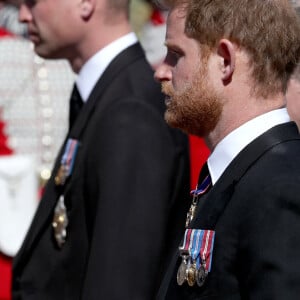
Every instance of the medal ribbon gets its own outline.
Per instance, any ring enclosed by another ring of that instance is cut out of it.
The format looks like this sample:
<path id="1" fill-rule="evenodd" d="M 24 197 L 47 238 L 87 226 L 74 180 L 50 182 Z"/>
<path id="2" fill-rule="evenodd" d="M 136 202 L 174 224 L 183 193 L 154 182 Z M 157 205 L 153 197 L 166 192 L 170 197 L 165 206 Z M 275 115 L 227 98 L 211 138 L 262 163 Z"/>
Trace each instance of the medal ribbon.
<path id="1" fill-rule="evenodd" d="M 204 234 L 202 239 L 202 243 L 200 251 L 200 255 L 199 259 L 203 260 L 204 258 L 205 262 L 205 267 L 207 272 L 210 272 L 211 268 L 212 258 L 213 247 L 214 245 L 215 231 L 209 230 L 204 230 Z"/>
<path id="2" fill-rule="evenodd" d="M 79 144 L 77 140 L 73 139 L 68 139 L 65 149 L 65 151 L 62 157 L 61 161 L 61 165 L 65 167 L 67 171 L 66 176 L 67 177 L 71 175 L 75 159 L 78 147 Z"/>
<path id="3" fill-rule="evenodd" d="M 186 224 L 186 228 L 188 228 L 194 217 L 198 203 L 198 196 L 201 195 L 205 194 L 208 191 L 212 184 L 211 178 L 209 174 L 204 178 L 198 189 L 198 184 L 195 190 L 193 190 L 190 192 L 193 197 L 192 203 L 188 213 L 187 212 Z"/>
<path id="4" fill-rule="evenodd" d="M 60 188 L 60 196 L 58 201 L 55 207 L 53 220 L 52 225 L 54 232 L 54 236 L 56 240 L 58 247 L 62 248 L 66 240 L 67 233 L 66 229 L 68 225 L 68 221 L 67 210 L 64 199 L 64 190 L 66 178 L 70 176 L 72 172 L 77 151 L 79 143 L 76 139 L 68 139 L 61 160 L 61 165 L 54 179 L 55 184 Z"/>
<path id="5" fill-rule="evenodd" d="M 196 261 L 196 268 L 199 269 L 200 263 L 199 255 L 204 233 L 204 231 L 200 229 L 194 229 L 195 233 L 195 237 L 193 242 L 193 246 L 192 249 L 191 254 L 193 261 Z"/>
<path id="6" fill-rule="evenodd" d="M 186 252 L 188 252 L 190 247 L 190 243 L 191 239 L 192 229 L 187 229 L 185 232 L 183 244 L 181 248 L 183 250 Z"/>
<path id="7" fill-rule="evenodd" d="M 204 179 L 200 185 L 198 189 L 198 184 L 195 190 L 193 190 L 190 192 L 194 197 L 197 196 L 204 194 L 209 188 L 210 187 L 212 182 L 211 179 L 210 175 L 208 174 Z"/>
<path id="8" fill-rule="evenodd" d="M 196 261 L 196 268 L 199 269 L 202 260 L 204 259 L 205 263 L 205 268 L 208 273 L 211 269 L 212 257 L 214 242 L 215 235 L 215 231 L 211 230 L 192 229 L 188 229 L 185 231 L 191 230 L 190 236 L 192 237 L 191 242 L 192 247 L 191 248 L 191 256 L 194 261 Z"/>

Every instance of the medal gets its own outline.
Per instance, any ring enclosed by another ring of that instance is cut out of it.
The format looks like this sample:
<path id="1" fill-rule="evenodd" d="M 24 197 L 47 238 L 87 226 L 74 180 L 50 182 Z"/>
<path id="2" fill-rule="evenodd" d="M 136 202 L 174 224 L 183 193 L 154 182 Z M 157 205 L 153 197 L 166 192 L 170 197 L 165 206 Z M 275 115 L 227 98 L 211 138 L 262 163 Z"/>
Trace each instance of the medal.
<path id="1" fill-rule="evenodd" d="M 187 277 L 187 270 L 188 268 L 187 259 L 190 259 L 190 249 L 189 251 L 190 246 L 192 231 L 193 230 L 189 229 L 185 231 L 185 232 L 183 244 L 181 247 L 179 247 L 180 256 L 182 257 L 182 261 L 178 269 L 177 274 L 177 284 L 181 286 L 186 281 Z"/>
<path id="2" fill-rule="evenodd" d="M 73 168 L 76 155 L 79 143 L 77 140 L 72 139 L 68 139 L 68 140 L 65 147 L 64 154 L 62 155 L 61 164 L 54 179 L 56 185 L 59 186 L 63 186 L 65 183 L 67 178 L 71 175 Z"/>
<path id="3" fill-rule="evenodd" d="M 61 159 L 61 164 L 54 179 L 54 181 L 57 186 L 61 186 L 61 194 L 55 207 L 52 225 L 54 232 L 54 237 L 56 241 L 59 248 L 62 248 L 66 240 L 67 234 L 67 227 L 69 222 L 67 214 L 67 210 L 65 205 L 63 192 L 66 180 L 72 173 L 73 168 L 76 155 L 79 143 L 76 139 L 68 139 L 65 146 L 64 152 Z"/>
<path id="4" fill-rule="evenodd" d="M 211 182 L 211 178 L 208 174 L 204 179 L 199 188 L 198 189 L 198 184 L 196 188 L 196 189 L 191 191 L 191 195 L 193 195 L 193 198 L 192 203 L 189 210 L 187 214 L 185 227 L 188 228 L 190 225 L 195 216 L 198 203 L 199 196 L 207 192 L 211 185 L 212 181 Z"/>
<path id="5" fill-rule="evenodd" d="M 179 286 L 180 284 L 180 286 L 184 283 L 186 279 L 186 275 L 187 267 L 186 257 L 183 257 L 177 273 L 177 282 Z"/>
<path id="6" fill-rule="evenodd" d="M 59 248 L 63 248 L 62 247 L 65 242 L 67 236 L 67 232 L 66 229 L 68 225 L 68 219 L 65 205 L 64 201 L 64 197 L 65 196 L 61 195 L 58 201 L 54 211 L 54 215 L 52 225 L 54 232 L 54 236 L 56 241 Z"/>
<path id="7" fill-rule="evenodd" d="M 177 273 L 177 283 L 181 286 L 187 280 L 188 285 L 192 287 L 196 282 L 199 287 L 203 286 L 208 275 L 211 269 L 212 255 L 214 242 L 215 232 L 211 230 L 191 229 L 186 229 L 184 237 L 183 244 L 179 249 L 182 260 Z"/>
<path id="8" fill-rule="evenodd" d="M 201 287 L 202 287 L 205 282 L 206 276 L 207 278 L 207 273 L 205 269 L 205 266 L 201 265 L 199 268 L 198 270 L 197 268 L 196 275 L 196 281 L 198 286 Z"/>
<path id="9" fill-rule="evenodd" d="M 194 194 L 192 203 L 187 214 L 185 227 L 188 228 L 194 217 L 197 206 L 197 198 Z"/>
<path id="10" fill-rule="evenodd" d="M 189 286 L 194 286 L 194 285 L 196 281 L 196 265 L 193 263 L 194 264 L 190 264 L 187 269 L 186 274 L 186 279 Z"/>
<path id="11" fill-rule="evenodd" d="M 68 175 L 68 170 L 67 166 L 63 165 L 61 165 L 58 170 L 57 174 L 54 179 L 55 180 L 55 184 L 58 185 L 64 185 L 65 182 Z"/>

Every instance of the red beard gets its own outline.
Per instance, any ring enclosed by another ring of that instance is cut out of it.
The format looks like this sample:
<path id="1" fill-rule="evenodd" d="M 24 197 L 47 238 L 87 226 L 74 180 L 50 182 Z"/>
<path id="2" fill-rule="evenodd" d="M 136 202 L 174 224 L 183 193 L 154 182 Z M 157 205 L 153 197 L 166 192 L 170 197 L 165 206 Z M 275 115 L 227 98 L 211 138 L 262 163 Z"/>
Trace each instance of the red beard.
<path id="1" fill-rule="evenodd" d="M 175 91 L 170 82 L 162 82 L 162 90 L 166 95 L 166 104 L 167 108 L 165 114 L 165 121 L 172 127 L 178 128 L 184 131 L 184 132 L 202 137 L 206 137 L 216 126 L 220 118 L 222 111 L 222 104 L 221 97 L 207 81 L 206 71 L 204 70 L 198 74 L 194 81 L 181 91 Z"/>

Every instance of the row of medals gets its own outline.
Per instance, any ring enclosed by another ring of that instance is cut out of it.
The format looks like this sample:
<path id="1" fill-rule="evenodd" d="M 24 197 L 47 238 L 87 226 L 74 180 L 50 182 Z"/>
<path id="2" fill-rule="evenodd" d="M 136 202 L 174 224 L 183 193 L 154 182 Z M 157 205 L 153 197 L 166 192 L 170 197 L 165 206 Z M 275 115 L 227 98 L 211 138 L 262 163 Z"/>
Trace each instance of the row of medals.
<path id="1" fill-rule="evenodd" d="M 181 247 L 179 249 L 182 260 L 177 273 L 177 283 L 181 286 L 185 282 L 187 282 L 189 286 L 194 286 L 196 282 L 199 287 L 203 286 L 207 275 L 205 260 L 204 257 L 201 261 L 201 266 L 197 269 L 195 260 L 193 260 L 189 252 L 185 251 L 185 253 Z M 187 214 L 186 222 L 185 226 L 187 229 L 195 216 L 198 202 L 198 197 L 194 194 L 192 204 Z"/>
<path id="2" fill-rule="evenodd" d="M 196 261 L 193 260 L 190 255 L 186 254 L 182 254 L 182 261 L 179 267 L 177 274 L 177 281 L 178 285 L 182 286 L 184 282 L 187 282 L 189 286 L 193 287 L 196 283 L 200 288 L 204 284 L 207 274 L 205 261 L 206 260 L 202 259 L 201 264 L 199 268 L 196 267 Z"/>
<path id="3" fill-rule="evenodd" d="M 65 195 L 61 194 L 58 201 L 54 211 L 54 215 L 52 225 L 54 232 L 54 236 L 56 240 L 58 246 L 60 249 L 64 245 L 66 238 L 67 234 L 67 230 L 66 229 L 68 225 L 69 221 L 67 216 L 67 212 L 66 207 L 64 201 L 64 196 Z M 56 185 L 59 186 L 63 186 L 65 183 L 67 177 L 68 171 L 68 167 L 64 165 L 61 165 L 54 179 Z"/>

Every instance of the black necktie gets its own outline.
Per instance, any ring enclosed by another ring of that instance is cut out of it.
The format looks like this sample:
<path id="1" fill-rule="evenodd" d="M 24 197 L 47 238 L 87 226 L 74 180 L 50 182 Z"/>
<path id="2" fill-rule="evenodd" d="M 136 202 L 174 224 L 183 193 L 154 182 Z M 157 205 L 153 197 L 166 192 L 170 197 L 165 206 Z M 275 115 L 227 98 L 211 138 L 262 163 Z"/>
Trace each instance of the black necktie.
<path id="1" fill-rule="evenodd" d="M 208 176 L 210 177 L 209 171 L 208 167 L 207 162 L 205 162 L 202 167 L 199 175 L 198 182 L 198 186 L 200 186 L 205 178 Z"/>
<path id="2" fill-rule="evenodd" d="M 81 109 L 83 105 L 83 102 L 79 93 L 76 85 L 74 85 L 73 90 L 71 96 L 70 103 L 69 122 L 69 129 L 71 129 Z"/>

